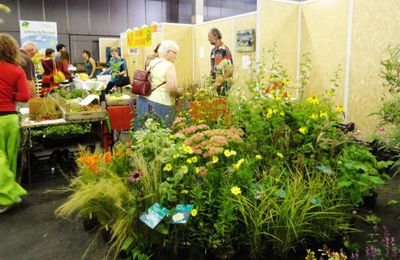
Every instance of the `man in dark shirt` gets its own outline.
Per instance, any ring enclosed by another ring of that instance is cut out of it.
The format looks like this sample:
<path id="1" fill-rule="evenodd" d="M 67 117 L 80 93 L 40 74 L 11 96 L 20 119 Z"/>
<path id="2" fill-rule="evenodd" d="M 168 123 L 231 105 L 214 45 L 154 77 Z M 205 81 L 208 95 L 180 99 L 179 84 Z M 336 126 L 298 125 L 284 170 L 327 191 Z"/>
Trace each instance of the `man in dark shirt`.
<path id="1" fill-rule="evenodd" d="M 60 43 L 61 44 L 57 44 L 56 49 L 57 53 L 56 53 L 54 58 L 56 62 L 59 61 L 60 61 L 62 52 L 65 52 L 66 50 L 66 46 L 64 44 Z"/>
<path id="2" fill-rule="evenodd" d="M 22 46 L 20 50 L 21 52 L 21 56 L 25 63 L 21 66 L 24 71 L 25 72 L 29 87 L 31 94 L 31 98 L 36 96 L 35 75 L 35 68 L 33 63 L 31 59 L 35 54 L 36 53 L 38 48 L 36 43 L 31 41 L 26 41 Z"/>
<path id="3" fill-rule="evenodd" d="M 210 57 L 211 61 L 211 67 L 210 76 L 211 76 L 219 94 L 221 94 L 221 91 L 225 92 L 223 88 L 225 87 L 225 91 L 228 86 L 226 86 L 226 81 L 222 82 L 216 82 L 217 71 L 217 67 L 223 60 L 227 60 L 230 65 L 233 65 L 233 62 L 231 53 L 229 49 L 222 41 L 222 35 L 220 31 L 216 28 L 212 28 L 209 32 L 208 35 L 208 39 L 211 44 L 215 46 L 212 50 L 211 53 Z"/>

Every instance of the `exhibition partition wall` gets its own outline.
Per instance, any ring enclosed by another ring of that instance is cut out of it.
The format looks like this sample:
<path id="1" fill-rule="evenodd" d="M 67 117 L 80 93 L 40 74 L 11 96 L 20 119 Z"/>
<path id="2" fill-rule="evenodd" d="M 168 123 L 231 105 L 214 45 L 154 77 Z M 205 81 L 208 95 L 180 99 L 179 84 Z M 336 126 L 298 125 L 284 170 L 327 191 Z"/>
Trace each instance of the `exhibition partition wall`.
<path id="1" fill-rule="evenodd" d="M 193 38 L 194 76 L 194 80 L 198 82 L 204 80 L 204 77 L 210 75 L 210 52 L 213 47 L 208 40 L 208 31 L 214 27 L 219 29 L 222 34 L 222 40 L 228 47 L 232 53 L 236 77 L 238 74 L 242 75 L 248 72 L 247 66 L 243 62 L 247 63 L 247 60 L 254 59 L 255 57 L 255 51 L 245 52 L 239 52 L 236 47 L 236 33 L 241 30 L 249 30 L 256 29 L 256 12 L 245 14 L 207 22 L 202 24 L 194 25 L 193 30 Z M 243 56 L 247 56 L 246 59 L 243 60 Z M 235 77 L 238 80 L 244 79 Z M 240 84 L 238 81 L 236 85 Z"/>
<path id="2" fill-rule="evenodd" d="M 180 47 L 180 51 L 178 57 L 175 62 L 175 65 L 178 77 L 178 84 L 183 85 L 192 83 L 193 79 L 193 25 L 174 24 L 162 23 L 162 31 L 163 39 L 168 39 L 176 41 Z M 160 41 L 157 41 L 158 44 Z"/>
<path id="3" fill-rule="evenodd" d="M 337 0 L 333 1 L 327 0 L 323 0 L 301 5 L 300 13 L 301 33 L 301 62 L 306 52 L 310 54 L 312 70 L 310 72 L 310 83 L 305 90 L 305 95 L 321 94 L 330 88 L 332 84 L 330 80 L 333 78 L 334 72 L 340 68 L 339 74 L 340 80 L 340 85 L 336 91 L 336 95 L 333 99 L 336 105 L 343 105 L 344 100 L 345 70 L 347 36 L 348 24 L 348 0 Z"/>
<path id="4" fill-rule="evenodd" d="M 377 111 L 382 104 L 381 99 L 384 89 L 381 85 L 385 82 L 379 77 L 379 73 L 382 68 L 379 62 L 389 56 L 384 52 L 389 43 L 394 44 L 400 44 L 400 29 L 399 31 L 400 17 L 399 13 L 400 7 L 400 1 L 396 0 L 371 0 L 367 1 L 350 1 L 354 3 L 352 17 L 351 58 L 350 65 L 348 111 L 350 120 L 356 122 L 357 126 L 367 134 L 373 133 L 378 123 L 376 117 L 368 116 L 370 114 Z"/>
<path id="5" fill-rule="evenodd" d="M 355 122 L 358 129 L 366 136 L 373 133 L 378 125 L 377 118 L 370 114 L 378 111 L 381 105 L 380 99 L 384 93 L 383 81 L 379 76 L 381 67 L 380 61 L 386 57 L 385 50 L 388 44 L 400 44 L 400 32 L 397 27 L 400 22 L 398 11 L 400 7 L 400 1 L 394 0 L 381 1 L 377 0 L 360 1 L 348 0 L 321 0 L 319 1 L 307 1 L 301 5 L 301 53 L 310 52 L 312 61 L 311 82 L 307 89 L 307 93 L 321 92 L 329 87 L 334 72 L 340 64 L 342 70 L 339 75 L 341 79 L 336 99 L 336 104 L 342 104 L 347 112 L 347 121 Z"/>
<path id="6" fill-rule="evenodd" d="M 268 55 L 268 50 L 274 49 L 274 44 L 276 44 L 276 51 L 282 64 L 288 72 L 292 83 L 296 83 L 298 46 L 298 20 L 299 6 L 297 2 L 281 1 L 271 1 L 258 1 L 258 20 L 256 37 L 259 39 L 257 43 L 257 56 L 265 61 L 267 66 L 271 63 L 271 55 Z"/>
<path id="7" fill-rule="evenodd" d="M 267 68 L 271 63 L 271 55 L 266 52 L 273 49 L 275 44 L 279 60 L 289 73 L 293 85 L 298 81 L 303 54 L 310 53 L 311 60 L 310 83 L 305 89 L 306 95 L 319 94 L 330 88 L 334 74 L 339 69 L 339 84 L 334 101 L 336 105 L 343 105 L 346 111 L 346 121 L 353 121 L 364 136 L 373 133 L 378 123 L 370 114 L 377 111 L 380 105 L 380 99 L 383 93 L 382 80 L 379 76 L 381 60 L 385 58 L 385 49 L 389 43 L 400 44 L 400 31 L 396 28 L 400 21 L 399 11 L 400 1 L 396 0 L 381 1 L 377 0 L 360 1 L 348 0 L 312 0 L 299 3 L 282 0 L 258 0 L 258 11 L 194 25 L 162 24 L 162 32 L 153 33 L 153 47 L 142 49 L 138 55 L 127 57 L 130 72 L 143 67 L 144 59 L 161 39 L 173 39 L 180 45 L 181 51 L 176 64 L 180 84 L 185 84 L 191 80 L 200 83 L 209 74 L 210 66 L 209 54 L 212 48 L 207 38 L 208 30 L 216 26 L 222 33 L 224 43 L 231 49 L 234 61 L 236 85 L 242 85 L 248 74 L 247 61 L 255 58 L 265 60 Z M 255 51 L 239 52 L 236 47 L 237 31 L 255 29 L 256 46 Z"/>

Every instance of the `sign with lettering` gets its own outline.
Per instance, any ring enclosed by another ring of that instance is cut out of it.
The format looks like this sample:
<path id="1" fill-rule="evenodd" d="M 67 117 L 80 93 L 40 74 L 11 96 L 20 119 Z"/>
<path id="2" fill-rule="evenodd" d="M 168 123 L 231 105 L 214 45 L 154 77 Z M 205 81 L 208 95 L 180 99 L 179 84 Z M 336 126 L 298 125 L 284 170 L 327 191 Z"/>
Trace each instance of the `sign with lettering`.
<path id="1" fill-rule="evenodd" d="M 40 53 L 44 54 L 47 48 L 51 48 L 56 49 L 57 41 L 57 22 L 52 22 L 34 21 L 20 20 L 20 31 L 21 45 L 28 41 L 34 41 L 38 46 Z"/>
<path id="2" fill-rule="evenodd" d="M 150 26 L 151 27 L 146 27 L 127 32 L 127 47 L 130 48 L 136 48 L 150 46 L 152 45 L 152 27 Z"/>

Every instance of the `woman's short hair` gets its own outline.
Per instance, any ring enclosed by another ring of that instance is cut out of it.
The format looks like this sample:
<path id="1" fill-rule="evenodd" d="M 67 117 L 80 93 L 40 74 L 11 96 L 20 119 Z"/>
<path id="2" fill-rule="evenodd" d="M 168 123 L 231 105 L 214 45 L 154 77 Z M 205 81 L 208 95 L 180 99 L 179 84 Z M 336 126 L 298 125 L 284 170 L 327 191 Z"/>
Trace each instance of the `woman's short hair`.
<path id="1" fill-rule="evenodd" d="M 87 50 L 83 50 L 82 53 L 84 53 L 90 58 L 91 57 L 91 53 Z"/>
<path id="2" fill-rule="evenodd" d="M 222 35 L 220 31 L 216 28 L 212 28 L 211 30 L 210 28 L 210 32 L 211 34 L 219 39 L 222 39 Z"/>
<path id="3" fill-rule="evenodd" d="M 179 46 L 175 41 L 169 40 L 165 40 L 161 42 L 159 47 L 158 50 L 159 57 L 165 57 L 169 51 L 178 52 L 179 52 Z"/>
<path id="4" fill-rule="evenodd" d="M 0 34 L 0 61 L 4 61 L 13 64 L 17 65 L 21 65 L 23 61 L 22 60 L 18 46 L 18 45 L 15 39 L 11 36 L 7 34 Z"/>
<path id="5" fill-rule="evenodd" d="M 111 52 L 115 52 L 119 53 L 118 48 L 114 47 L 113 46 L 110 50 L 110 54 Z"/>
<path id="6" fill-rule="evenodd" d="M 45 56 L 48 57 L 50 57 L 55 51 L 55 50 L 51 48 L 47 48 L 45 52 Z"/>

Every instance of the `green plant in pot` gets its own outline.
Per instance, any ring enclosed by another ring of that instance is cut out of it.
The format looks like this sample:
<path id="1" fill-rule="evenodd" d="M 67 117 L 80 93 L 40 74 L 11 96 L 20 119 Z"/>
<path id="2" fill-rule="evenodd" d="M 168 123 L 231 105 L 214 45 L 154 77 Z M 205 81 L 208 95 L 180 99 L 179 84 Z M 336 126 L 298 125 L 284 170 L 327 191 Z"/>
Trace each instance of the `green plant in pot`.
<path id="1" fill-rule="evenodd" d="M 354 205 L 357 206 L 361 205 L 363 201 L 363 197 L 370 196 L 373 194 L 373 190 L 379 185 L 384 184 L 386 175 L 382 175 L 377 171 L 381 168 L 385 168 L 393 163 L 391 161 L 385 162 L 386 161 L 377 162 L 376 158 L 371 154 L 368 148 L 355 143 L 345 146 L 338 159 L 337 164 L 337 170 L 339 175 L 337 181 L 337 186 L 344 188 Z"/>

